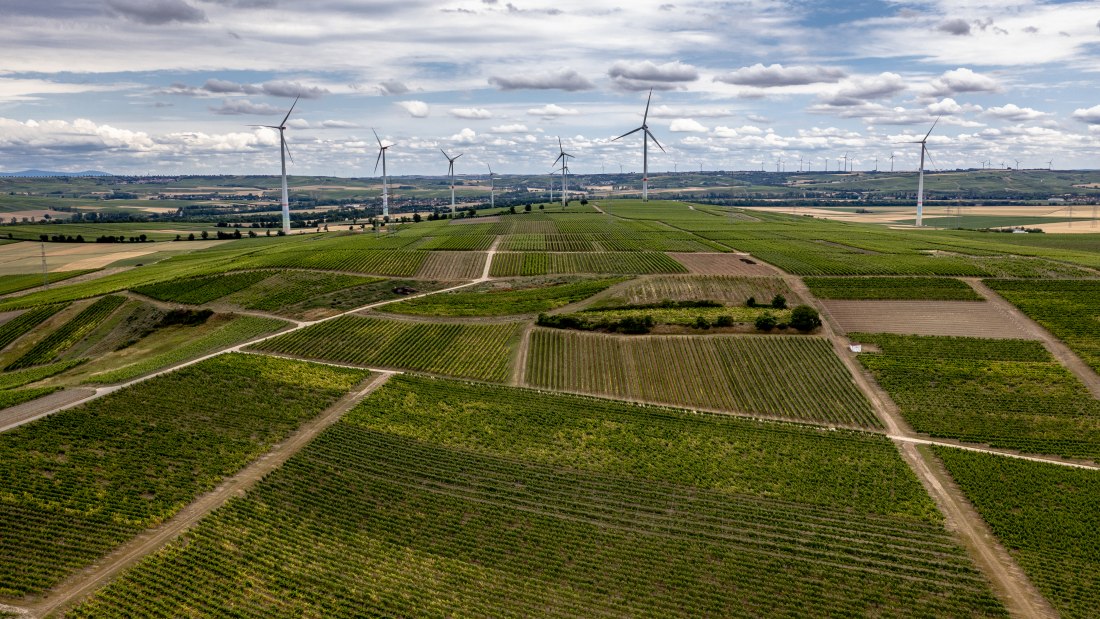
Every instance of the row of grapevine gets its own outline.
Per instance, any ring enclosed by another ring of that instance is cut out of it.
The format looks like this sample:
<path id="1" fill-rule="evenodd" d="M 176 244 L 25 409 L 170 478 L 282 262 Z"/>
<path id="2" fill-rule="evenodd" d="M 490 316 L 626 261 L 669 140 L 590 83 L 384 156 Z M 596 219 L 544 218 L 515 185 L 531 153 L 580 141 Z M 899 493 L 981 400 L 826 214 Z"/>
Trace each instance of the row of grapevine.
<path id="1" fill-rule="evenodd" d="M 65 308 L 69 304 L 57 304 L 38 307 L 28 310 L 0 325 L 0 349 L 6 348 L 10 344 L 36 327 L 58 312 Z"/>
<path id="2" fill-rule="evenodd" d="M 525 380 L 533 387 L 597 394 L 684 406 L 733 411 L 739 413 L 854 426 L 880 427 L 880 422 L 825 339 L 800 336 L 660 336 L 628 337 L 538 329 L 532 335 Z"/>
<path id="3" fill-rule="evenodd" d="M 4 295 L 35 287 L 41 286 L 45 283 L 51 284 L 96 271 L 91 270 L 56 271 L 48 273 L 45 278 L 40 274 L 20 274 L 0 276 L 0 295 Z"/>
<path id="4" fill-rule="evenodd" d="M 881 353 L 864 353 L 858 357 L 898 405 L 907 422 L 918 432 L 1034 453 L 1051 454 L 1100 460 L 1100 402 L 1093 398 L 1084 385 L 1050 355 L 1040 343 L 1031 341 L 889 335 L 883 334 L 851 334 L 852 340 L 876 345 Z"/>
<path id="5" fill-rule="evenodd" d="M 129 537 L 172 516 L 201 493 L 212 489 L 223 479 L 262 454 L 305 421 L 313 417 L 367 376 L 365 372 L 253 355 L 222 355 L 0 434 L 0 597 L 16 597 L 41 592 L 95 561 Z"/>
<path id="6" fill-rule="evenodd" d="M 253 347 L 257 350 L 321 360 L 334 361 L 374 367 L 404 368 L 448 375 L 504 382 L 509 375 L 509 365 L 523 325 L 516 323 L 488 324 L 421 323 L 347 315 L 261 342 Z"/>
<path id="7" fill-rule="evenodd" d="M 620 278 L 607 279 L 585 279 L 577 281 L 541 282 L 531 286 L 503 287 L 495 283 L 482 285 L 476 288 L 417 298 L 385 306 L 384 311 L 390 313 L 431 316 L 500 316 L 530 314 L 548 311 L 584 299 L 604 290 L 610 286 L 625 281 Z"/>
<path id="8" fill-rule="evenodd" d="M 870 300 L 874 299 L 889 300 L 942 300 L 979 301 L 983 298 L 963 281 L 952 278 L 906 277 L 806 277 L 804 281 L 816 297 L 828 299 Z"/>
<path id="9" fill-rule="evenodd" d="M 418 278 L 444 281 L 453 280 L 474 279 L 480 277 L 483 272 L 487 254 L 479 252 L 450 252 L 432 252 L 422 264 L 416 275 Z"/>
<path id="10" fill-rule="evenodd" d="M 495 237 L 490 235 L 468 234 L 455 236 L 431 236 L 416 244 L 414 249 L 421 250 L 469 251 L 487 251 L 495 240 Z"/>
<path id="11" fill-rule="evenodd" d="M 288 270 L 276 273 L 269 277 L 225 298 L 224 301 L 249 309 L 274 311 L 340 290 L 381 281 L 379 278 L 324 272 Z"/>
<path id="12" fill-rule="evenodd" d="M 66 350 L 81 340 L 101 324 L 125 302 L 125 298 L 120 296 L 106 296 L 94 302 L 73 318 L 38 342 L 20 357 L 3 369 L 14 370 L 51 362 Z"/>
<path id="13" fill-rule="evenodd" d="M 260 254 L 243 261 L 237 268 L 297 268 L 344 271 L 402 277 L 407 277 L 415 274 L 429 254 L 425 251 L 327 249 L 319 252 L 314 248 L 295 250 Z"/>
<path id="14" fill-rule="evenodd" d="M 914 615 L 948 617 L 1005 616 L 1005 612 L 959 546 L 933 516 L 935 509 L 888 441 L 880 436 L 757 423 L 518 390 L 402 376 L 394 378 L 241 500 L 231 502 L 173 544 L 128 571 L 73 612 L 74 617 L 201 614 L 247 617 L 294 616 L 694 617 Z"/>
<path id="15" fill-rule="evenodd" d="M 137 287 L 133 291 L 158 300 L 198 305 L 205 304 L 249 287 L 275 274 L 275 271 L 244 271 L 179 279 Z"/>
<path id="16" fill-rule="evenodd" d="M 27 368 L 10 372 L 0 373 L 0 390 L 9 390 L 39 381 L 63 372 L 87 361 L 87 359 L 74 359 L 61 361 L 51 364 Z"/>
<path id="17" fill-rule="evenodd" d="M 780 277 L 745 277 L 718 275 L 707 276 L 663 275 L 635 279 L 628 284 L 618 287 L 613 294 L 602 297 L 594 306 L 598 308 L 656 304 L 666 300 L 679 301 L 690 301 L 709 300 L 732 305 L 742 305 L 751 297 L 761 304 L 768 304 L 777 295 L 781 295 L 792 305 L 798 300 L 797 296 Z"/>
<path id="18" fill-rule="evenodd" d="M 500 277 L 520 275 L 526 276 L 593 273 L 605 274 L 686 273 L 686 268 L 665 254 L 657 252 L 596 252 L 538 253 L 499 253 L 494 256 L 494 263 L 491 268 L 491 275 Z"/>
<path id="19" fill-rule="evenodd" d="M 1098 314 L 1097 301 L 1100 297 L 1100 280 L 1050 280 L 1044 281 L 986 280 L 985 283 L 1064 342 L 1096 371 L 1100 373 L 1100 321 L 1095 320 Z"/>

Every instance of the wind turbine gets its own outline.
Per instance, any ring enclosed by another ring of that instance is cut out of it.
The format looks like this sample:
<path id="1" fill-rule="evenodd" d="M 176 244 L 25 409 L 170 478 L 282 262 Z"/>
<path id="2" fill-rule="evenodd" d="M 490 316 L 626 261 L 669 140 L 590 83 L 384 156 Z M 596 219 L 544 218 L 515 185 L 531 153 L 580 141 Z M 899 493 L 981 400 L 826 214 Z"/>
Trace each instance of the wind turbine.
<path id="1" fill-rule="evenodd" d="M 1046 163 L 1048 163 L 1048 171 L 1052 171 L 1052 160 L 1050 160 Z"/>
<path id="2" fill-rule="evenodd" d="M 1016 164 L 1016 168 L 1015 166 L 1016 171 L 1019 171 L 1020 167 L 1020 160 L 1014 160 Z"/>
<path id="3" fill-rule="evenodd" d="M 276 126 L 262 125 L 249 125 L 256 127 L 264 127 L 278 130 L 280 137 L 281 179 L 281 191 L 282 229 L 284 234 L 290 234 L 289 201 L 286 170 L 286 157 L 291 155 L 285 137 L 286 123 L 300 97 L 300 95 L 295 98 L 290 109 L 280 124 Z M 292 155 L 290 160 L 293 162 Z"/>
<path id="4" fill-rule="evenodd" d="M 490 193 L 491 202 L 490 207 L 495 209 L 495 190 L 494 177 L 495 175 L 492 171 L 491 166 L 487 164 L 488 172 L 489 170 L 490 187 L 491 195 Z"/>
<path id="5" fill-rule="evenodd" d="M 800 154 L 799 161 L 799 172 L 801 173 L 803 170 L 803 158 Z"/>
<path id="6" fill-rule="evenodd" d="M 848 153 L 846 152 L 843 157 L 844 163 L 843 161 L 843 166 L 844 166 L 842 171 L 846 173 L 848 170 Z"/>
<path id="7" fill-rule="evenodd" d="M 916 219 L 915 223 L 916 227 L 921 227 L 922 223 L 924 192 L 924 162 L 927 151 L 926 142 L 932 131 L 938 122 L 938 117 L 922 140 L 916 141 L 911 141 L 906 143 L 917 143 L 921 145 L 917 203 Z"/>
<path id="8" fill-rule="evenodd" d="M 655 144 L 664 152 L 663 147 L 649 129 L 647 124 L 648 114 L 652 96 L 652 88 L 648 97 L 642 125 L 641 126 L 618 137 L 611 141 L 616 141 L 639 131 L 643 131 L 643 177 L 642 181 L 643 193 L 643 202 L 648 202 L 648 140 L 652 139 Z"/>
<path id="9" fill-rule="evenodd" d="M 451 196 L 452 218 L 456 212 L 455 200 L 454 163 L 463 154 L 461 153 L 452 158 L 446 152 L 441 149 L 441 151 L 447 159 L 449 163 L 449 169 Z"/>
<path id="10" fill-rule="evenodd" d="M 379 152 L 375 167 L 373 172 L 377 173 L 379 163 L 381 163 L 383 175 L 382 177 L 383 183 L 382 190 L 383 212 L 383 221 L 388 223 L 389 217 L 388 192 L 388 179 L 385 154 L 387 149 L 395 144 L 390 144 L 384 146 L 376 131 L 372 128 L 374 134 L 379 146 Z"/>
<path id="11" fill-rule="evenodd" d="M 568 158 L 575 158 L 574 156 L 564 151 L 560 136 L 559 139 L 559 156 L 555 159 L 554 164 L 556 165 L 560 159 L 562 166 L 562 202 L 563 210 L 567 205 L 567 185 L 568 163 Z"/>
<path id="12" fill-rule="evenodd" d="M 894 171 L 894 163 L 895 155 L 892 153 L 889 159 L 890 159 L 891 165 L 890 169 L 891 173 Z"/>

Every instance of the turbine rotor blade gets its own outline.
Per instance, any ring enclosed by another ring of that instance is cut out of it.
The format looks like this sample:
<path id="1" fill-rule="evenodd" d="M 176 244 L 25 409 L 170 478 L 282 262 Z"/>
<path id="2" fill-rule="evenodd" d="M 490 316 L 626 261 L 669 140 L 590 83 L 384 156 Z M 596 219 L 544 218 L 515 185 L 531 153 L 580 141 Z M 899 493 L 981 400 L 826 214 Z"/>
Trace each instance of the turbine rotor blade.
<path id="1" fill-rule="evenodd" d="M 294 161 L 288 144 L 285 139 L 285 138 L 280 131 L 281 143 L 282 141 L 282 146 L 285 150 L 287 155 L 290 159 L 293 164 L 293 160 Z"/>
<path id="2" fill-rule="evenodd" d="M 446 158 L 450 161 L 452 161 L 452 159 L 443 149 L 439 149 L 441 150 L 441 153 L 443 153 L 445 157 Z"/>
<path id="3" fill-rule="evenodd" d="M 615 141 L 628 136 L 639 131 L 643 130 L 643 127 L 639 127 L 634 130 L 631 131 L 613 139 L 612 141 Z"/>
<path id="4" fill-rule="evenodd" d="M 650 89 L 644 114 L 643 119 L 643 126 L 645 126 L 648 117 L 648 113 L 650 106 L 652 95 L 653 90 Z"/>
<path id="5" fill-rule="evenodd" d="M 646 130 L 646 135 L 648 135 L 660 149 L 662 152 L 666 152 L 662 145 L 659 142 L 655 136 L 647 129 Z"/>
<path id="6" fill-rule="evenodd" d="M 927 134 L 925 135 L 924 140 L 927 140 L 931 133 L 934 129 L 941 117 L 937 117 L 932 126 L 929 130 Z"/>
<path id="7" fill-rule="evenodd" d="M 382 143 L 376 131 L 373 127 L 372 130 L 373 133 L 381 149 Z"/>
<path id="8" fill-rule="evenodd" d="M 295 99 L 289 111 L 288 111 L 281 124 L 281 126 L 285 126 L 286 123 L 290 115 L 293 111 L 300 97 L 300 93 Z"/>
<path id="9" fill-rule="evenodd" d="M 384 149 L 380 149 L 378 155 L 376 159 L 376 163 L 374 167 L 374 173 L 377 173 L 378 167 L 381 161 L 384 151 Z"/>

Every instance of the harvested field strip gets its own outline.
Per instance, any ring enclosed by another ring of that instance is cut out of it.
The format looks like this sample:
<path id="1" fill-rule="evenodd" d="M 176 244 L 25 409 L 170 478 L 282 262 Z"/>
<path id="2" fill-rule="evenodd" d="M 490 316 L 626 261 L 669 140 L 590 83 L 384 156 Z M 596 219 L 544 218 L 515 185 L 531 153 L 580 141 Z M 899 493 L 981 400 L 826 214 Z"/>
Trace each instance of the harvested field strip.
<path id="1" fill-rule="evenodd" d="M 934 300 L 957 301 L 981 301 L 982 297 L 963 281 L 952 278 L 905 277 L 874 277 L 852 278 L 830 277 L 807 277 L 804 281 L 816 297 L 824 299 L 868 300 Z"/>
<path id="2" fill-rule="evenodd" d="M 256 350 L 366 366 L 404 368 L 448 375 L 503 382 L 510 376 L 509 364 L 523 327 L 522 323 L 474 324 L 417 323 L 407 321 L 385 320 L 347 315 L 268 340 L 254 346 Z"/>
<path id="3" fill-rule="evenodd" d="M 450 252 L 436 251 L 430 253 L 415 276 L 422 279 L 444 280 L 452 280 L 475 279 L 482 275 L 487 257 L 486 253 L 478 252 Z"/>
<path id="4" fill-rule="evenodd" d="M 932 435 L 1034 453 L 1100 460 L 1100 404 L 1079 381 L 1055 360 L 1040 343 L 1028 341 L 856 334 L 852 338 L 876 345 L 883 352 L 860 354 L 859 359 L 898 405 L 907 422 L 917 431 Z"/>
<path id="5" fill-rule="evenodd" d="M 0 326 L 0 349 L 6 348 L 10 344 L 61 310 L 68 306 L 68 304 L 56 304 L 30 309 Z"/>
<path id="6" fill-rule="evenodd" d="M 125 302 L 125 298 L 120 296 L 108 296 L 100 299 L 87 307 L 75 317 L 45 337 L 23 355 L 8 365 L 5 370 L 19 369 L 48 363 L 56 359 L 59 355 L 89 334 Z"/>
<path id="7" fill-rule="evenodd" d="M 871 300 L 826 300 L 821 302 L 842 329 L 847 332 L 888 333 L 907 335 L 978 337 L 994 339 L 1034 339 L 1033 335 L 1027 331 L 1009 315 L 1000 311 L 989 303 L 950 301 L 921 301 L 907 300 L 893 301 Z"/>
<path id="8" fill-rule="evenodd" d="M 995 534 L 1011 552 L 1032 581 L 1065 619 L 1094 617 L 1100 605 L 1100 540 L 1096 534 L 1100 529 L 1100 475 L 1095 471 L 1077 470 L 1059 466 L 1026 461 L 936 446 L 934 450 Z"/>
<path id="9" fill-rule="evenodd" d="M 367 375 L 361 371 L 251 355 L 222 355 L 0 434 L 0 545 L 0 596 L 15 597 L 43 591 L 93 561 L 128 537 L 173 515 L 201 492 L 211 489 L 223 478 L 266 451 L 304 421 L 317 414 Z"/>
<path id="10" fill-rule="evenodd" d="M 161 613 L 173 616 L 198 607 L 208 614 L 357 616 L 372 615 L 585 616 L 708 616 L 920 614 L 949 617 L 1004 616 L 1004 611 L 948 532 L 933 519 L 930 501 L 885 439 L 855 432 L 831 432 L 694 415 L 527 391 L 397 376 L 245 497 L 231 502 L 178 541 L 135 567 L 68 616 L 91 617 Z M 836 497 L 838 509 L 784 499 L 800 493 L 763 475 L 754 489 L 780 498 L 735 494 L 706 487 L 714 476 L 760 475 L 756 464 L 777 465 L 788 458 L 822 461 L 811 469 L 830 481 L 797 484 L 797 490 L 828 493 L 854 481 L 858 497 Z M 866 513 L 864 506 L 895 494 L 913 498 L 920 517 Z M 625 440 L 664 441 L 665 449 L 647 450 Z M 680 460 L 662 457 L 671 446 Z M 715 457 L 730 466 L 713 467 Z"/>
<path id="11" fill-rule="evenodd" d="M 826 339 L 801 336 L 729 336 L 687 337 L 649 336 L 627 337 L 538 329 L 533 332 L 525 377 L 532 387 L 599 394 L 683 406 L 725 410 L 739 413 L 854 426 L 881 427 L 868 402 L 856 388 Z"/>

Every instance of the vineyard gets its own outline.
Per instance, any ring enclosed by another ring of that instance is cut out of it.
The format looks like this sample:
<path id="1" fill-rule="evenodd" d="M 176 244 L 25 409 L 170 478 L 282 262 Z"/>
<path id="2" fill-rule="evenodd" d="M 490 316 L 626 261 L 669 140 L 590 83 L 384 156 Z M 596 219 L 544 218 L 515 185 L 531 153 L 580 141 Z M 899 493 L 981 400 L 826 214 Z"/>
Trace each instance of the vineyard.
<path id="1" fill-rule="evenodd" d="M 143 529 L 159 523 L 259 455 L 365 378 L 365 372 L 293 361 L 245 355 L 224 355 L 174 372 L 0 434 L 0 596 L 15 597 L 43 591 Z"/>
<path id="2" fill-rule="evenodd" d="M 1100 528 L 1100 476 L 1096 471 L 1082 470 L 948 448 L 936 447 L 935 451 L 997 537 L 1008 547 L 1027 574 L 1060 614 L 1067 619 L 1095 617 L 1100 604 L 1100 539 L 1096 536 Z"/>
<path id="3" fill-rule="evenodd" d="M 456 280 L 473 279 L 481 277 L 485 266 L 486 254 L 479 252 L 451 252 L 431 252 L 422 264 L 416 276 L 423 279 L 446 280 Z"/>
<path id="4" fill-rule="evenodd" d="M 573 253 L 498 253 L 494 258 L 490 274 L 495 277 L 577 274 L 637 274 L 660 273 L 683 273 L 687 270 L 677 262 L 663 253 L 655 252 L 575 252 Z"/>
<path id="5" fill-rule="evenodd" d="M 69 321 L 42 339 L 24 354 L 3 368 L 7 371 L 49 363 L 78 342 L 97 327 L 125 302 L 125 298 L 118 296 L 106 296 L 94 302 Z"/>
<path id="6" fill-rule="evenodd" d="M 751 296 L 763 304 L 768 304 L 775 295 L 783 295 L 791 306 L 800 301 L 783 280 L 775 277 L 745 277 L 713 275 L 709 276 L 654 276 L 638 278 L 615 289 L 612 294 L 603 296 L 590 307 L 595 309 L 657 304 L 665 300 L 678 301 L 690 301 L 709 300 L 728 305 L 743 305 Z"/>
<path id="7" fill-rule="evenodd" d="M 36 327 L 67 306 L 62 304 L 60 305 L 48 305 L 28 310 L 0 325 L 0 349 L 4 348 Z"/>
<path id="8" fill-rule="evenodd" d="M 676 405 L 849 426 L 880 427 L 880 423 L 825 339 L 803 336 L 652 336 L 626 337 L 541 329 L 533 331 L 525 381 L 533 387 L 610 396 Z"/>
<path id="9" fill-rule="evenodd" d="M 907 277 L 867 277 L 853 278 L 831 277 L 807 277 L 804 281 L 816 297 L 827 299 L 862 300 L 934 300 L 957 301 L 981 301 L 982 297 L 963 281 L 951 278 Z"/>
<path id="10" fill-rule="evenodd" d="M 89 273 L 95 270 L 87 270 L 59 271 L 48 273 L 45 278 L 40 274 L 0 275 L 0 296 L 40 286 L 47 282 L 51 284 Z"/>
<path id="11" fill-rule="evenodd" d="M 225 297 L 222 301 L 249 309 L 276 312 L 280 312 L 285 308 L 309 301 L 314 298 L 327 295 L 345 289 L 381 281 L 379 278 L 321 272 L 289 270 L 275 273 L 245 288 Z"/>
<path id="12" fill-rule="evenodd" d="M 917 432 L 1028 452 L 1100 460 L 1100 405 L 1080 382 L 1054 359 L 1039 342 L 1015 340 L 853 334 L 852 339 L 880 347 L 882 353 L 862 353 L 859 358 L 898 405 L 905 418 Z"/>
<path id="13" fill-rule="evenodd" d="M 542 278 L 533 280 L 509 280 L 506 284 L 488 283 L 458 291 L 408 300 L 386 306 L 383 311 L 402 314 L 434 316 L 501 316 L 538 313 L 548 311 L 589 297 L 615 284 L 620 283 L 623 279 L 590 279 L 560 278 L 548 280 Z"/>
<path id="14" fill-rule="evenodd" d="M 267 340 L 251 347 L 256 350 L 320 360 L 340 362 L 372 367 L 398 368 L 493 381 L 504 381 L 509 377 L 511 359 L 522 327 L 521 323 L 482 324 L 421 323 L 347 315 Z"/>
<path id="15" fill-rule="evenodd" d="M 930 501 L 885 438 L 856 432 L 829 432 L 507 389 L 397 376 L 247 496 L 231 502 L 178 541 L 136 566 L 70 614 L 79 617 L 159 614 L 359 616 L 548 616 L 552 617 L 830 615 L 1004 616 L 1004 610 L 938 519 Z"/>
<path id="16" fill-rule="evenodd" d="M 133 291 L 158 300 L 198 305 L 207 303 L 247 288 L 275 274 L 275 271 L 244 271 L 168 281 L 134 288 Z"/>
<path id="17" fill-rule="evenodd" d="M 85 383 L 107 384 L 125 382 L 178 363 L 182 362 L 277 331 L 286 326 L 286 322 L 277 319 L 248 316 L 239 316 L 210 333 L 198 337 L 168 351 L 107 371 L 95 373 L 81 381 Z"/>
<path id="18" fill-rule="evenodd" d="M 1096 371 L 1100 373 L 1100 323 L 1096 319 L 1098 313 L 1096 303 L 1100 295 L 1100 280 L 1050 280 L 1044 281 L 986 280 L 986 284 L 1064 342 Z"/>

